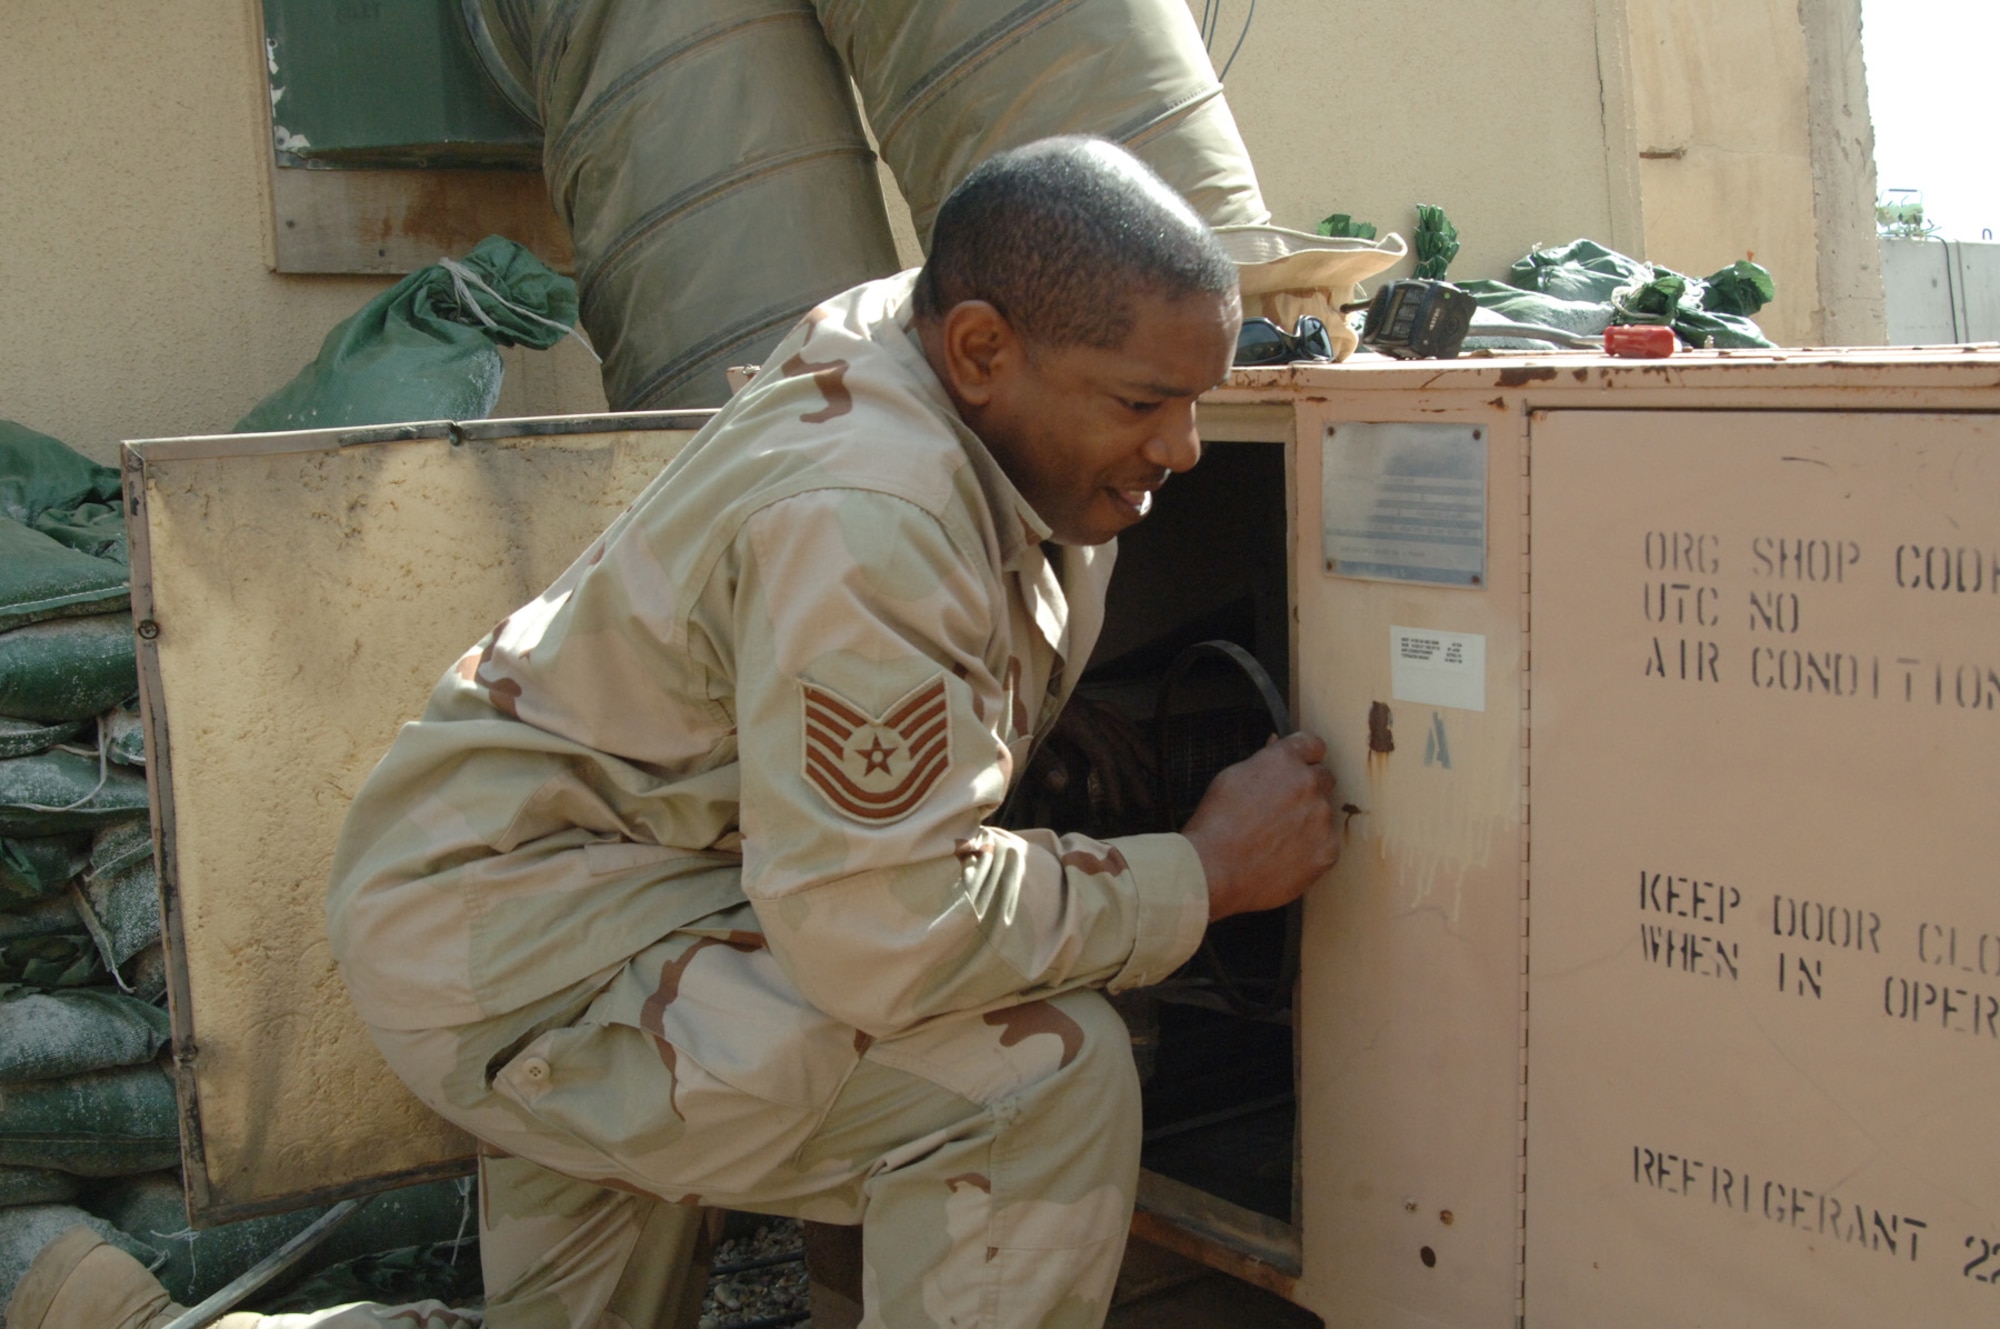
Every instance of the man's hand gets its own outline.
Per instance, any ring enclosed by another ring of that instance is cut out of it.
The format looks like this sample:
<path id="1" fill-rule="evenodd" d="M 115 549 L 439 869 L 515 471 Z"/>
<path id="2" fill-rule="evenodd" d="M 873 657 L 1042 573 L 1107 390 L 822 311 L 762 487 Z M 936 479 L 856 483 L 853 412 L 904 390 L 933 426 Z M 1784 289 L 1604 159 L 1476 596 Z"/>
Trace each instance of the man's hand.
<path id="1" fill-rule="evenodd" d="M 1274 737 L 1259 754 L 1219 772 L 1182 832 L 1194 845 L 1207 875 L 1211 922 L 1236 914 L 1279 907 L 1301 896 L 1314 879 L 1337 862 L 1341 847 L 1341 820 L 1334 799 L 1334 777 L 1322 763 L 1326 744 L 1309 734 L 1297 733 L 1281 740 Z"/>

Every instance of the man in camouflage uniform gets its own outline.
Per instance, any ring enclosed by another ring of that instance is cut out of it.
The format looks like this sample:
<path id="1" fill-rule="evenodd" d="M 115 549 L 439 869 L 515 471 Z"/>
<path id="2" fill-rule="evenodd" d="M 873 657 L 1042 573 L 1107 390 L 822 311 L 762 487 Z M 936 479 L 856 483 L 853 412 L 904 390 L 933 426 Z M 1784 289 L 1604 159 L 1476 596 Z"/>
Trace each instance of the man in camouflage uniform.
<path id="1" fill-rule="evenodd" d="M 1221 776 L 1184 833 L 1099 840 L 986 826 L 1073 688 L 1098 631 L 1115 534 L 1145 515 L 1155 489 L 1199 458 L 1194 398 L 1227 375 L 1240 317 L 1234 269 L 1189 207 L 1121 149 L 1077 138 L 1027 146 L 982 165 L 944 205 L 925 271 L 863 285 L 812 310 L 755 378 L 558 581 L 463 656 L 360 791 L 339 846 L 328 908 L 334 951 L 354 999 L 390 1063 L 426 1103 L 485 1142 L 482 1228 L 492 1329 L 662 1324 L 700 1290 L 674 1283 L 690 1227 L 668 1201 L 863 1224 L 866 1324 L 1095 1326 L 1104 1317 L 1130 1220 L 1139 1154 L 1139 1093 L 1126 1031 L 1101 994 L 1161 980 L 1194 952 L 1210 919 L 1292 900 L 1338 855 L 1331 782 L 1318 741 L 1296 734 Z"/>

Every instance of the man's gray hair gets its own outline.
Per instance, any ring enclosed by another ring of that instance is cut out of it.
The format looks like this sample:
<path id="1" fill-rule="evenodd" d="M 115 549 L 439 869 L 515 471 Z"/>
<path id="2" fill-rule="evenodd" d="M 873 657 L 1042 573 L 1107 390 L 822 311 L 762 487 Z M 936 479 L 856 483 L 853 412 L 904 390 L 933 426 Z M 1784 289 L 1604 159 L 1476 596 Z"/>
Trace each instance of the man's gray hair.
<path id="1" fill-rule="evenodd" d="M 1170 299 L 1235 291 L 1238 272 L 1200 216 L 1156 174 L 1125 150 L 1104 140 L 1074 136 L 1042 140 L 993 156 L 975 168 L 944 202 L 933 228 L 930 254 L 916 289 L 918 313 L 933 320 L 965 300 L 984 300 L 995 306 L 1025 341 L 1042 346 L 1122 346 L 1133 322 L 1133 297 L 1143 292 Z"/>

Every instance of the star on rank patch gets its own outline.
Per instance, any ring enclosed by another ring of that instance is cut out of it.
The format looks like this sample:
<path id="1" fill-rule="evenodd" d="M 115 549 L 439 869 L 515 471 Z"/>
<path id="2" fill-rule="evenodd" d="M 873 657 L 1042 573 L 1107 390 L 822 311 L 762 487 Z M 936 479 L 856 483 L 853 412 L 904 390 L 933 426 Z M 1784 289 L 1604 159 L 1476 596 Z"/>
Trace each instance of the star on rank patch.
<path id="1" fill-rule="evenodd" d="M 876 717 L 826 688 L 801 680 L 804 735 L 803 773 L 808 781 L 839 813 L 862 823 L 885 824 L 899 820 L 917 808 L 950 767 L 948 698 L 943 675 L 938 675 L 890 705 L 884 713 Z"/>

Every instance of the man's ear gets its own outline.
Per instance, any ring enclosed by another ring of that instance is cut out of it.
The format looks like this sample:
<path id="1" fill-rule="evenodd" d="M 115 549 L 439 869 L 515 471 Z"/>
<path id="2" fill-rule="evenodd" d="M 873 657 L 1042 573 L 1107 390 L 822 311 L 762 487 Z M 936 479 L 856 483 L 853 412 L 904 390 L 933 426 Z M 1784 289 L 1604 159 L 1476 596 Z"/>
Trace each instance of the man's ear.
<path id="1" fill-rule="evenodd" d="M 969 300 L 954 305 L 943 317 L 940 338 L 941 366 L 953 395 L 968 406 L 983 407 L 992 400 L 997 380 L 1020 354 L 1019 339 L 1009 323 L 995 306 L 983 300 Z"/>

